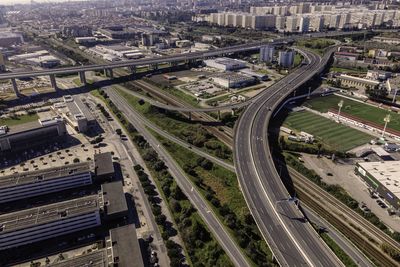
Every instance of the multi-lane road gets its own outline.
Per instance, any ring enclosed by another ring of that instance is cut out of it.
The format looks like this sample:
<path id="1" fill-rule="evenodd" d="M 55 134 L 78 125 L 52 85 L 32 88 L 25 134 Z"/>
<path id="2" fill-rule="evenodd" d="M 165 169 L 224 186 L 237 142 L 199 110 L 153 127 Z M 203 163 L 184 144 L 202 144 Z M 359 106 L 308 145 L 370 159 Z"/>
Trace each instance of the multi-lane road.
<path id="1" fill-rule="evenodd" d="M 13 72 L 0 74 L 0 80 L 5 79 L 23 78 L 61 74 L 70 74 L 89 71 L 99 71 L 99 70 L 129 67 L 134 67 L 152 65 L 164 63 L 179 62 L 201 59 L 239 52 L 256 50 L 265 45 L 274 45 L 286 43 L 285 39 L 280 39 L 273 42 L 262 42 L 242 44 L 225 48 L 219 48 L 214 50 L 203 52 L 184 53 L 175 55 L 158 57 L 135 60 L 131 60 L 107 63 L 108 64 L 98 64 L 79 66 L 52 69 L 23 72 Z"/>
<path id="2" fill-rule="evenodd" d="M 279 81 L 268 90 L 268 94 L 263 94 L 249 105 L 240 118 L 235 130 L 235 145 L 234 149 L 235 165 L 244 196 L 260 229 L 275 255 L 278 262 L 283 266 L 341 266 L 340 262 L 320 239 L 309 223 L 303 220 L 303 215 L 297 208 L 294 202 L 281 200 L 290 198 L 288 192 L 283 184 L 274 164 L 269 147 L 268 138 L 268 125 L 274 111 L 283 100 L 292 92 L 319 72 L 327 62 L 328 56 L 321 57 L 309 52 L 304 53 L 310 64 L 301 67 L 285 78 Z"/>
<path id="3" fill-rule="evenodd" d="M 144 137 L 151 146 L 156 150 L 167 166 L 171 174 L 175 178 L 177 183 L 196 209 L 218 241 L 221 246 L 225 251 L 235 265 L 239 267 L 246 266 L 250 266 L 248 260 L 238 245 L 233 239 L 214 213 L 212 209 L 196 188 L 196 187 L 180 168 L 176 162 L 164 148 L 160 142 L 146 129 L 144 121 L 138 115 L 130 106 L 126 104 L 125 99 L 115 91 L 110 90 L 108 94 L 113 103 L 123 112 L 129 121 Z"/>

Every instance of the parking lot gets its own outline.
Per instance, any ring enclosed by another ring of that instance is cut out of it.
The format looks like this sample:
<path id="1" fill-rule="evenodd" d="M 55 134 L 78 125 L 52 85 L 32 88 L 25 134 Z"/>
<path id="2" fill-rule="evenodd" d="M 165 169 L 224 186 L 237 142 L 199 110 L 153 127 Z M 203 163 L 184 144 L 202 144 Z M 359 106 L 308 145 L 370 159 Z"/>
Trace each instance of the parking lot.
<path id="1" fill-rule="evenodd" d="M 353 198 L 359 202 L 361 208 L 367 212 L 371 211 L 376 215 L 390 228 L 396 231 L 400 231 L 400 216 L 389 216 L 387 205 L 382 197 L 378 195 L 371 196 L 369 192 L 368 187 L 362 179 L 356 175 L 354 171 L 355 161 L 351 160 L 345 163 L 343 162 L 335 163 L 331 160 L 324 157 L 318 159 L 316 155 L 302 154 L 302 158 L 306 167 L 315 171 L 323 180 L 325 182 L 329 184 L 337 184 L 344 188 Z"/>

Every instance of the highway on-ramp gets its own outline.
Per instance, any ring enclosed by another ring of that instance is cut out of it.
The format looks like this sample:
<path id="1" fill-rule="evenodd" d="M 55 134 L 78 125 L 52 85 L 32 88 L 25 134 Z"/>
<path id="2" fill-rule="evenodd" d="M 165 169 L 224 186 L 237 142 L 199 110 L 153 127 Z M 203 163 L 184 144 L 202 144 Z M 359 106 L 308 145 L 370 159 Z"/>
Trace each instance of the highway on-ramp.
<path id="1" fill-rule="evenodd" d="M 303 219 L 303 215 L 297 208 L 293 201 L 281 201 L 290 197 L 276 169 L 269 149 L 268 136 L 268 125 L 274 111 L 283 100 L 294 90 L 320 72 L 329 59 L 328 54 L 322 58 L 310 52 L 302 51 L 310 64 L 302 66 L 275 84 L 248 106 L 241 116 L 235 130 L 235 144 L 234 148 L 235 166 L 243 193 L 259 228 L 281 266 L 341 266 L 342 264 L 323 242 L 308 222 Z"/>

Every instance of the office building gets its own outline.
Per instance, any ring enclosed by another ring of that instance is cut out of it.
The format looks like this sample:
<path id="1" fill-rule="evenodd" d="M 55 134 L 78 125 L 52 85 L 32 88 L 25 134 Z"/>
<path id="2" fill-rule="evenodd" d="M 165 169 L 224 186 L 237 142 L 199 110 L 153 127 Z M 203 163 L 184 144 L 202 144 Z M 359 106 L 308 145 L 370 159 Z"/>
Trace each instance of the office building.
<path id="1" fill-rule="evenodd" d="M 143 260 L 141 254 L 140 247 L 137 238 L 136 230 L 134 225 L 127 225 L 117 228 L 111 229 L 109 233 L 109 237 L 106 241 L 106 248 L 109 252 L 109 257 L 111 265 L 121 267 L 128 267 L 132 266 L 139 267 L 143 267 L 144 265 Z"/>
<path id="2" fill-rule="evenodd" d="M 59 236 L 102 225 L 100 216 L 101 208 L 97 195 L 94 195 L 43 206 L 1 215 L 0 216 L 0 250 L 9 249 Z"/>
<path id="3" fill-rule="evenodd" d="M 356 164 L 355 171 L 364 181 L 371 189 L 371 191 L 375 192 L 382 196 L 394 209 L 399 210 L 400 208 L 400 161 L 381 161 L 379 162 L 361 162 Z"/>
<path id="4" fill-rule="evenodd" d="M 96 154 L 94 156 L 94 172 L 96 176 L 96 179 L 100 181 L 104 181 L 111 180 L 113 177 L 115 172 L 114 165 L 113 165 L 111 152 L 104 152 L 106 153 L 102 153 Z"/>
<path id="5" fill-rule="evenodd" d="M 260 48 L 260 55 L 259 59 L 260 61 L 269 63 L 273 61 L 274 52 L 275 50 L 273 46 L 264 46 Z"/>
<path id="6" fill-rule="evenodd" d="M 2 31 L 0 31 L 0 47 L 9 47 L 13 45 L 15 45 L 22 44 L 24 40 L 22 34 L 18 33 Z"/>
<path id="7" fill-rule="evenodd" d="M 0 203 L 9 202 L 32 197 L 61 191 L 69 189 L 92 184 L 92 178 L 90 170 L 90 162 L 85 162 L 83 163 L 78 163 L 65 166 L 51 168 L 14 174 L 0 177 Z"/>
<path id="8" fill-rule="evenodd" d="M 373 88 L 377 86 L 379 86 L 380 82 L 364 78 L 357 77 L 343 74 L 342 74 L 336 78 L 340 81 L 342 87 L 344 87 L 360 89 L 364 90 L 368 88 Z"/>
<path id="9" fill-rule="evenodd" d="M 105 183 L 101 185 L 101 200 L 104 206 L 104 211 L 107 215 L 106 220 L 113 220 L 122 218 L 128 215 L 128 208 L 125 197 L 121 181 L 116 181 L 109 183 Z"/>
<path id="10" fill-rule="evenodd" d="M 65 259 L 56 263 L 51 263 L 46 266 L 53 267 L 69 267 L 82 266 L 109 267 L 113 266 L 124 267 L 144 267 L 143 258 L 134 225 L 128 225 L 110 229 L 109 234 L 106 238 L 105 247 L 85 253 L 81 255 Z"/>
<path id="11" fill-rule="evenodd" d="M 4 250 L 29 244 L 48 239 L 95 227 L 100 226 L 103 220 L 114 220 L 126 216 L 128 211 L 127 205 L 121 182 L 115 182 L 103 186 L 102 191 L 98 194 L 42 206 L 0 215 L 0 250 Z"/>
<path id="12" fill-rule="evenodd" d="M 92 115 L 88 110 L 86 105 L 82 101 L 79 96 L 64 96 L 64 103 L 57 103 L 52 106 L 53 111 L 54 111 L 59 115 L 63 117 L 66 122 L 74 129 L 78 132 L 83 133 L 87 132 L 90 126 L 94 124 L 95 120 Z"/>
<path id="13" fill-rule="evenodd" d="M 237 70 L 246 67 L 246 62 L 240 60 L 222 57 L 221 58 L 206 60 L 203 62 L 207 65 L 206 66 L 222 70 L 227 71 Z"/>
<path id="14" fill-rule="evenodd" d="M 240 88 L 255 84 L 256 83 L 256 79 L 254 77 L 235 73 L 231 73 L 227 72 L 229 73 L 218 74 L 220 75 L 215 76 L 212 78 L 214 83 L 221 86 L 225 88 Z"/>
<path id="15" fill-rule="evenodd" d="M 0 130 L 0 152 L 5 151 L 16 151 L 21 150 L 35 146 L 40 144 L 47 143 L 52 140 L 58 137 L 63 136 L 67 133 L 65 124 L 63 119 L 59 117 L 55 117 L 50 119 L 43 119 L 36 121 L 32 122 L 9 127 L 6 125 L 2 126 Z"/>
<path id="16" fill-rule="evenodd" d="M 290 68 L 293 66 L 294 60 L 294 51 L 279 51 L 279 55 L 278 60 L 279 65 L 284 68 Z"/>

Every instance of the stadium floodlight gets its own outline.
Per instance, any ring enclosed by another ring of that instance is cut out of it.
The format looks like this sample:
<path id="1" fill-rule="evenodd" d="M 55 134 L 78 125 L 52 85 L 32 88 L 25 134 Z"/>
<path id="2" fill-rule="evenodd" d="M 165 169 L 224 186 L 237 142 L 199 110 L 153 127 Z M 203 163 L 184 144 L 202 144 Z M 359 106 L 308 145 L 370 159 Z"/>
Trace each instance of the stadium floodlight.
<path id="1" fill-rule="evenodd" d="M 338 112 L 337 119 L 338 117 L 338 122 L 340 122 L 340 115 L 341 109 L 343 106 L 344 102 L 345 101 L 341 100 L 340 101 L 338 104 L 339 109 Z"/>
<path id="2" fill-rule="evenodd" d="M 390 122 L 391 116 L 390 114 L 387 114 L 384 119 L 385 124 L 384 127 L 382 134 L 382 138 L 384 137 L 386 130 L 387 124 Z"/>

